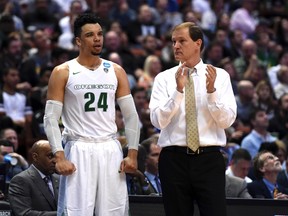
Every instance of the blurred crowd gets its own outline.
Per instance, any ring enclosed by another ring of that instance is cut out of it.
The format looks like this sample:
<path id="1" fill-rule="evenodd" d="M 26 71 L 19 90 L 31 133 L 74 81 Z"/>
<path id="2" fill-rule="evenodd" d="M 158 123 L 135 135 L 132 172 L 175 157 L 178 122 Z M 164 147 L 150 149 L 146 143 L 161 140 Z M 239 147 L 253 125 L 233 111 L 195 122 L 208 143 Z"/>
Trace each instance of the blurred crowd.
<path id="1" fill-rule="evenodd" d="M 31 160 L 29 153 L 32 144 L 39 139 L 47 139 L 43 129 L 43 119 L 48 81 L 53 67 L 77 56 L 77 47 L 74 42 L 73 23 L 78 14 L 89 12 L 96 13 L 101 19 L 104 32 L 104 45 L 101 57 L 122 65 L 128 75 L 130 87 L 141 123 L 141 132 L 140 143 L 158 134 L 159 130 L 153 127 L 150 121 L 148 105 L 154 78 L 158 73 L 178 64 L 174 59 L 170 30 L 176 25 L 183 22 L 193 22 L 203 29 L 205 49 L 202 54 L 203 61 L 214 66 L 223 68 L 229 73 L 237 104 L 237 120 L 227 131 L 227 145 L 223 150 L 227 157 L 227 168 L 233 168 L 238 159 L 232 154 L 239 149 L 246 149 L 249 153 L 247 171 L 242 177 L 252 179 L 256 176 L 250 172 L 253 166 L 252 161 L 260 150 L 269 150 L 281 163 L 281 171 L 287 174 L 288 122 L 288 1 L 282 0 L 92 0 L 0 0 L 0 91 L 0 139 L 6 139 L 5 130 L 11 129 L 18 142 L 13 145 L 13 150 L 26 169 Z M 126 143 L 123 118 L 119 109 L 116 116 L 119 140 L 125 148 Z M 288 195 L 288 179 L 285 188 Z M 1 149 L 1 154 L 7 153 Z"/>

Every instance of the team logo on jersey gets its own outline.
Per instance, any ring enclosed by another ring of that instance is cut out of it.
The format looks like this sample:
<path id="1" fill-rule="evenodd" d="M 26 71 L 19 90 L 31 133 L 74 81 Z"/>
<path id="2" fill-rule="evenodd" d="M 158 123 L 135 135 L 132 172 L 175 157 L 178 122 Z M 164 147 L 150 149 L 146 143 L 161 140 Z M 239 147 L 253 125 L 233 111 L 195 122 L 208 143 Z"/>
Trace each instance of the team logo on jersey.
<path id="1" fill-rule="evenodd" d="M 103 63 L 104 69 L 103 68 L 104 72 L 108 73 L 106 72 L 108 72 L 110 67 L 111 67 L 111 64 L 107 62 L 105 62 Z"/>
<path id="2" fill-rule="evenodd" d="M 78 72 L 74 72 L 71 74 L 75 75 L 80 73 L 80 71 L 76 71 Z"/>
<path id="3" fill-rule="evenodd" d="M 110 68 L 111 66 L 111 64 L 107 62 L 104 62 L 103 65 L 105 68 Z"/>

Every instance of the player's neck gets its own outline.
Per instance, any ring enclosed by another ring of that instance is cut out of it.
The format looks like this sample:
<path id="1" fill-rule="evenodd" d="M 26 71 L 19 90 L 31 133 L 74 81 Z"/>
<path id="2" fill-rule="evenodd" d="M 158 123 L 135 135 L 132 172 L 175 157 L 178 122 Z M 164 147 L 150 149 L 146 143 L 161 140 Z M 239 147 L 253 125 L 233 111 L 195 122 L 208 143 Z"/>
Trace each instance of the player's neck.
<path id="1" fill-rule="evenodd" d="M 78 63 L 90 70 L 94 70 L 98 68 L 100 66 L 101 62 L 101 58 L 98 57 L 100 56 L 95 56 L 95 58 L 81 58 L 80 56 L 75 59 L 79 62 Z"/>

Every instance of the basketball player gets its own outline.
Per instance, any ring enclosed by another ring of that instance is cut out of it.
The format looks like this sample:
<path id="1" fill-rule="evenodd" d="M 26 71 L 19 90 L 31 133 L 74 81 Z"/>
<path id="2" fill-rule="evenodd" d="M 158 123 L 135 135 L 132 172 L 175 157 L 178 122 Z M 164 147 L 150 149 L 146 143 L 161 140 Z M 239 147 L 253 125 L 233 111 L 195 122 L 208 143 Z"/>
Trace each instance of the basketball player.
<path id="1" fill-rule="evenodd" d="M 79 49 L 78 57 L 55 67 L 49 81 L 44 120 L 44 127 L 56 160 L 56 171 L 61 175 L 60 179 L 58 207 L 58 215 L 78 216 L 82 215 L 89 216 L 128 215 L 128 196 L 125 178 L 125 173 L 133 173 L 137 168 L 137 151 L 139 140 L 139 120 L 130 91 L 126 73 L 123 68 L 116 64 L 99 57 L 103 44 L 103 33 L 100 21 L 94 14 L 82 14 L 74 21 L 74 29 L 75 41 Z M 127 157 L 123 159 L 123 155 L 120 143 L 116 139 L 117 128 L 115 122 L 115 99 L 119 105 L 125 120 L 125 131 L 129 145 L 129 151 Z M 61 116 L 64 127 L 62 138 L 58 125 L 58 121 Z M 64 147 L 63 151 L 62 142 Z"/>

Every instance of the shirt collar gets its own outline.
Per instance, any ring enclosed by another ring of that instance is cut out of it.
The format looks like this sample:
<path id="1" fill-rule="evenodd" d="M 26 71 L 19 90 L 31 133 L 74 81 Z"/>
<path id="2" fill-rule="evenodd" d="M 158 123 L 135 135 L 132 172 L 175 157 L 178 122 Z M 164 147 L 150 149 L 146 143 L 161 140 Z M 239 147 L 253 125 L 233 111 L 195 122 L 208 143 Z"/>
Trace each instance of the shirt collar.
<path id="1" fill-rule="evenodd" d="M 204 66 L 204 64 L 201 58 L 199 62 L 199 63 L 194 66 L 194 69 L 196 69 L 195 72 L 195 74 L 200 75 L 199 73 Z M 179 62 L 179 66 L 183 65 L 181 64 L 183 63 Z"/>
<path id="2" fill-rule="evenodd" d="M 265 185 L 266 185 L 268 189 L 271 193 L 272 194 L 275 188 L 278 187 L 277 184 L 274 184 L 267 180 L 268 179 L 263 178 L 263 181 Z"/>
<path id="3" fill-rule="evenodd" d="M 154 180 L 156 176 L 146 171 L 144 172 L 146 173 L 144 173 L 147 178 L 151 181 L 155 181 Z"/>
<path id="4" fill-rule="evenodd" d="M 40 175 L 42 179 L 47 176 L 45 175 L 38 169 L 32 164 L 31 166 L 32 166 L 37 170 Z"/>

